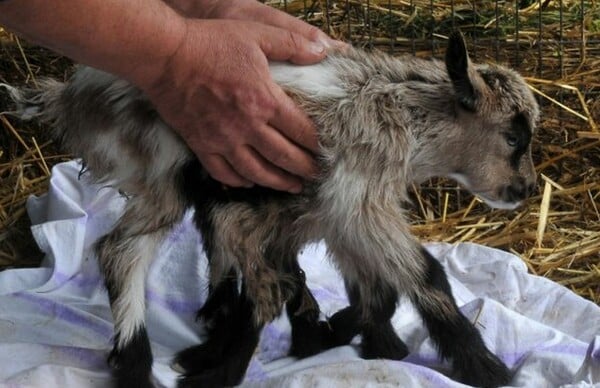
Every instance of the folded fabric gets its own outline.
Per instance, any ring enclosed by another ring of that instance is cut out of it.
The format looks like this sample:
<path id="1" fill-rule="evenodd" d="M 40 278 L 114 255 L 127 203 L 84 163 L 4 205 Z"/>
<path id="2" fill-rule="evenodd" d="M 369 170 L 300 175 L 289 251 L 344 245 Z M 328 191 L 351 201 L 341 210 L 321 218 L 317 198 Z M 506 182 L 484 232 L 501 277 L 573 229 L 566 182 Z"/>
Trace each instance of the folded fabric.
<path id="1" fill-rule="evenodd" d="M 107 387 L 112 381 L 106 358 L 112 346 L 113 325 L 107 295 L 94 253 L 94 242 L 109 230 L 119 216 L 125 200 L 114 189 L 90 184 L 84 175 L 79 179 L 80 164 L 73 161 L 57 165 L 53 170 L 48 194 L 28 200 L 28 208 L 34 237 L 46 256 L 40 268 L 6 270 L 0 273 L 0 381 L 11 387 Z M 528 274 L 523 261 L 509 253 L 472 244 L 453 245 L 433 243 L 425 246 L 446 268 L 455 297 L 463 313 L 476 324 L 489 348 L 516 372 L 510 385 L 524 387 L 600 387 L 600 307 L 549 280 Z M 264 328 L 258 349 L 251 362 L 243 384 L 250 387 L 459 387 L 463 385 L 449 378 L 449 364 L 439 360 L 421 320 L 411 305 L 403 299 L 393 319 L 394 326 L 412 353 L 403 361 L 361 360 L 356 342 L 301 360 L 286 356 L 290 345 L 290 327 L 285 315 Z M 154 355 L 153 375 L 158 385 L 169 387 L 176 385 L 177 374 L 169 366 L 176 352 L 202 341 L 204 333 L 201 323 L 195 322 L 195 314 L 205 300 L 208 286 L 207 262 L 190 213 L 172 231 L 161 247 L 149 271 L 147 282 L 147 327 Z M 325 318 L 348 304 L 341 278 L 328 259 L 325 244 L 307 245 L 299 257 L 307 276 L 308 284 L 321 306 Z"/>

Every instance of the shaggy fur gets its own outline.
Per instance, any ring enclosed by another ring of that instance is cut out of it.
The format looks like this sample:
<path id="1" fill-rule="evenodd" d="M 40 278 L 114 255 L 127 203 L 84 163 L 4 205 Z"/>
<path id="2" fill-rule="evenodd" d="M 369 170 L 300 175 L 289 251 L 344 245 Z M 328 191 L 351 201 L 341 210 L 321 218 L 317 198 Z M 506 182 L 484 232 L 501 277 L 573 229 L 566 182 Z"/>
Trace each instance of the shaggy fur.
<path id="1" fill-rule="evenodd" d="M 520 75 L 499 65 L 475 65 L 470 62 L 460 33 L 450 37 L 445 63 L 408 57 L 398 58 L 351 49 L 343 53 L 333 53 L 319 65 L 300 67 L 279 63 L 271 64 L 272 77 L 311 115 L 319 129 L 321 174 L 315 182 L 307 182 L 301 195 L 291 195 L 262 188 L 228 190 L 208 176 L 185 144 L 160 118 L 139 90 L 118 78 L 91 68 L 81 68 L 67 84 L 46 80 L 41 91 L 30 93 L 11 89 L 15 99 L 21 102 L 21 115 L 50 121 L 66 150 L 82 157 L 96 181 L 113 185 L 130 196 L 118 225 L 98 243 L 98 256 L 105 277 L 115 322 L 115 348 L 112 355 L 120 386 L 132 386 L 124 371 L 135 371 L 138 386 L 149 386 L 151 358 L 144 326 L 144 277 L 159 243 L 188 207 L 196 208 L 195 222 L 203 235 L 210 264 L 211 298 L 200 314 L 207 322 L 212 335 L 207 343 L 180 353 L 175 360 L 183 372 L 181 386 L 199 384 L 220 385 L 240 382 L 263 326 L 281 313 L 286 300 L 293 325 L 294 351 L 303 356 L 331 346 L 347 343 L 357 334 L 362 334 L 363 357 L 400 359 L 409 352 L 390 324 L 400 293 L 414 302 L 443 358 L 451 360 L 456 375 L 461 381 L 485 387 L 503 385 L 511 379 L 505 364 L 487 350 L 479 333 L 457 308 L 442 267 L 420 245 L 410 233 L 403 206 L 409 186 L 435 176 L 451 177 L 493 206 L 513 209 L 532 192 L 535 180 L 530 143 L 539 114 L 536 101 Z M 318 307 L 306 287 L 296 257 L 304 243 L 325 239 L 331 256 L 345 280 L 352 305 L 334 315 L 328 323 L 318 322 Z M 238 275 L 243 280 L 238 290 Z"/>

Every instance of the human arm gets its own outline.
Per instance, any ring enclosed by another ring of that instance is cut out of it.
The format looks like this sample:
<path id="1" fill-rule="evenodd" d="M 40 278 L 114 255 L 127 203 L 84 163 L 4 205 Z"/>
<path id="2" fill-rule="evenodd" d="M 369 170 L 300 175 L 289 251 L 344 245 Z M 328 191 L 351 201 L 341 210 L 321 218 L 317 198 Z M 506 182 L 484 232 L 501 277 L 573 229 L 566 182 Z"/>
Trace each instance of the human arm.
<path id="1" fill-rule="evenodd" d="M 102 1 L 98 0 L 65 0 L 58 2 L 39 0 L 6 0 L 0 3 L 0 23 L 30 40 L 55 50 L 76 60 L 121 76 L 144 90 L 163 117 L 185 140 L 214 178 L 233 186 L 256 184 L 297 192 L 301 187 L 300 177 L 310 177 L 315 171 L 315 164 L 308 150 L 315 150 L 317 146 L 315 131 L 310 121 L 271 79 L 268 73 L 267 59 L 309 63 L 316 62 L 325 56 L 323 49 L 299 34 L 256 22 L 224 20 L 193 20 L 184 17 L 159 0 Z"/>

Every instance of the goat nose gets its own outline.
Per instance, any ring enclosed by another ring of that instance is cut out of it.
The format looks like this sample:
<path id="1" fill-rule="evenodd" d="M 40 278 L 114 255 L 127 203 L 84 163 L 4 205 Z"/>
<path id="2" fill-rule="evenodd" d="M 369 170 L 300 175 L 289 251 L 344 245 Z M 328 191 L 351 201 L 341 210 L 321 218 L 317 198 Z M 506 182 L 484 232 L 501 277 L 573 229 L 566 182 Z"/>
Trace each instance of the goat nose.
<path id="1" fill-rule="evenodd" d="M 530 196 L 534 193 L 536 187 L 534 183 L 531 183 L 527 185 L 527 194 L 526 198 Z"/>
<path id="2" fill-rule="evenodd" d="M 528 184 L 523 177 L 519 177 L 512 180 L 511 184 L 505 188 L 505 200 L 509 202 L 517 202 L 526 199 L 533 192 L 534 188 L 534 184 Z"/>

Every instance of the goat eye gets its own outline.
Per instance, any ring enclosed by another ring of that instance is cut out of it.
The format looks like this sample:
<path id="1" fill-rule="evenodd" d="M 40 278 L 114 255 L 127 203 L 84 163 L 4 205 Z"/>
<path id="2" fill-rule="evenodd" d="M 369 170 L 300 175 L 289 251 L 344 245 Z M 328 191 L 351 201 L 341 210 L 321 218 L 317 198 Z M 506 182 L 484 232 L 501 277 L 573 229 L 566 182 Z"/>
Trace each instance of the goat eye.
<path id="1" fill-rule="evenodd" d="M 507 134 L 506 137 L 507 144 L 512 147 L 516 147 L 518 143 L 518 139 L 517 137 L 513 135 Z"/>

